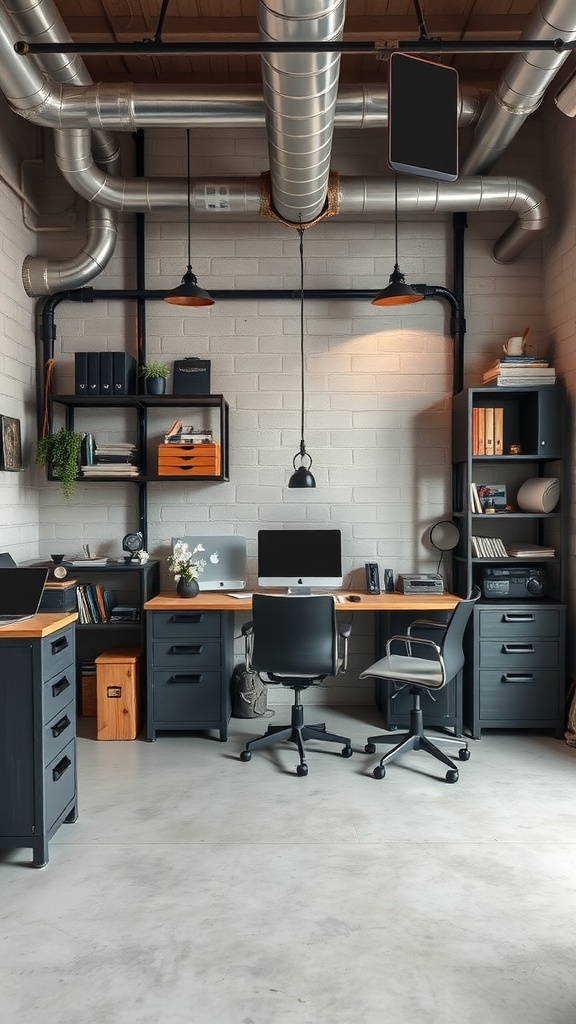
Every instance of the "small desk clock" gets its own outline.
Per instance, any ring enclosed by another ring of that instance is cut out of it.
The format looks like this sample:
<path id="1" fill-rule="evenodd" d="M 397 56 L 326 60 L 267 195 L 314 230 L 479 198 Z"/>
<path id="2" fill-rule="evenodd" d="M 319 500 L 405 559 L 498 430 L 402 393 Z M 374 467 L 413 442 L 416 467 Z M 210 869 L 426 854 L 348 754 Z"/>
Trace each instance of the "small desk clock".
<path id="1" fill-rule="evenodd" d="M 143 550 L 144 544 L 143 534 L 139 531 L 134 533 L 129 533 L 124 536 L 122 543 L 122 549 L 130 553 L 128 556 L 125 556 L 125 561 L 127 564 L 135 560 L 139 552 Z"/>

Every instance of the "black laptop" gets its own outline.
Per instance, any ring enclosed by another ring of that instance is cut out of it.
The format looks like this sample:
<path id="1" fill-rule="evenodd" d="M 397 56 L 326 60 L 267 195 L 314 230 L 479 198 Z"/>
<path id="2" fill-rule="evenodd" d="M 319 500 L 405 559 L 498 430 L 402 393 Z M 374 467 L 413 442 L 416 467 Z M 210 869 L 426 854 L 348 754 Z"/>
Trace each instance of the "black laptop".
<path id="1" fill-rule="evenodd" d="M 38 610 L 48 573 L 48 568 L 20 567 L 0 567 L 0 626 L 11 624 L 34 616 Z"/>

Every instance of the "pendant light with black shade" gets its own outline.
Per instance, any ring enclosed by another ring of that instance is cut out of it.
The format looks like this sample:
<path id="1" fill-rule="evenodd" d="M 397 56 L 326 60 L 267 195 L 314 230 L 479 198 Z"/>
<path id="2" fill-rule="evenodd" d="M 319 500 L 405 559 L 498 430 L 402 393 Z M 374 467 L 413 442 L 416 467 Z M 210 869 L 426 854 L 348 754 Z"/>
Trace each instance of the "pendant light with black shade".
<path id="1" fill-rule="evenodd" d="M 209 293 L 198 285 L 196 275 L 192 272 L 191 261 L 191 181 L 190 158 L 190 131 L 188 127 L 187 132 L 187 222 L 188 262 L 186 271 L 179 286 L 171 291 L 164 297 L 164 301 L 171 304 L 183 306 L 206 306 L 214 304 L 214 300 Z"/>
<path id="2" fill-rule="evenodd" d="M 303 241 L 304 228 L 300 227 L 297 229 L 299 237 L 300 273 L 300 357 L 301 379 L 301 436 L 299 450 L 293 460 L 294 471 L 289 480 L 288 488 L 316 488 L 315 478 L 311 472 L 312 459 L 306 448 L 304 437 L 305 398 L 305 369 L 304 346 L 304 264 Z M 297 459 L 300 459 L 300 465 L 296 468 Z M 309 460 L 308 465 L 305 460 Z"/>
<path id="3" fill-rule="evenodd" d="M 394 215 L 395 237 L 395 260 L 394 269 L 389 279 L 389 284 L 372 300 L 372 304 L 378 306 L 391 306 L 415 303 L 422 300 L 424 295 L 405 283 L 405 276 L 401 273 L 398 263 L 398 193 L 397 174 L 394 176 Z"/>

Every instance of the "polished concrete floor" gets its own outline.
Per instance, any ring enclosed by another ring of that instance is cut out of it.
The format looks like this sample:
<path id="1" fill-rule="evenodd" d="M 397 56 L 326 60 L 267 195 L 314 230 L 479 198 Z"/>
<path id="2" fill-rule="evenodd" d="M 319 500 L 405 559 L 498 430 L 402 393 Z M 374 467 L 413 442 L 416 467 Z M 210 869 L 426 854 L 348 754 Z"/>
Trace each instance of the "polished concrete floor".
<path id="1" fill-rule="evenodd" d="M 79 820 L 61 828 L 53 840 L 49 866 L 32 870 L 29 851 L 0 851 L 0 1013 L 5 1024 L 379 1024 L 407 1024 L 422 1020 L 437 1024 L 575 1024 L 576 1014 L 576 750 L 547 734 L 487 732 L 477 741 L 456 785 L 445 784 L 441 767 L 422 752 L 410 754 L 379 782 L 370 775 L 377 758 L 362 753 L 367 734 L 382 730 L 378 713 L 371 707 L 327 710 L 328 727 L 351 736 L 356 753 L 349 761 L 339 756 L 340 747 L 310 751 L 308 778 L 295 777 L 296 758 L 290 746 L 255 754 L 248 765 L 237 760 L 245 740 L 262 732 L 262 721 L 233 721 L 226 745 L 207 735 L 163 735 L 155 742 L 94 742 L 88 720 L 82 720 L 79 747 Z"/>

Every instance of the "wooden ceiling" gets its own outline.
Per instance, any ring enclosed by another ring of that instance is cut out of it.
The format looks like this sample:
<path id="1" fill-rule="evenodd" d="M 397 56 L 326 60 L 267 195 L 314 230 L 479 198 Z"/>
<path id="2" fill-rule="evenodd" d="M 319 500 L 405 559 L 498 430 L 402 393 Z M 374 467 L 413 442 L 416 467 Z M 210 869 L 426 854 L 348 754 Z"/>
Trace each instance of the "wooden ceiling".
<path id="1" fill-rule="evenodd" d="M 179 83 L 234 85 L 260 83 L 260 57 L 256 55 L 144 56 L 116 54 L 83 58 L 94 82 Z M 445 43 L 462 40 L 516 40 L 525 33 L 538 0 L 420 0 L 427 36 L 441 38 Z M 74 42 L 133 43 L 156 37 L 163 0 L 55 0 L 57 6 Z M 165 10 L 161 38 L 163 42 L 258 42 L 258 32 L 256 16 L 257 0 L 170 0 Z M 347 0 L 344 40 L 348 41 L 419 40 L 419 24 L 413 0 Z M 442 62 L 456 67 L 463 83 L 492 87 L 510 58 L 508 54 L 444 54 Z M 340 81 L 349 84 L 381 81 L 387 75 L 387 63 L 371 55 L 342 55 Z"/>

